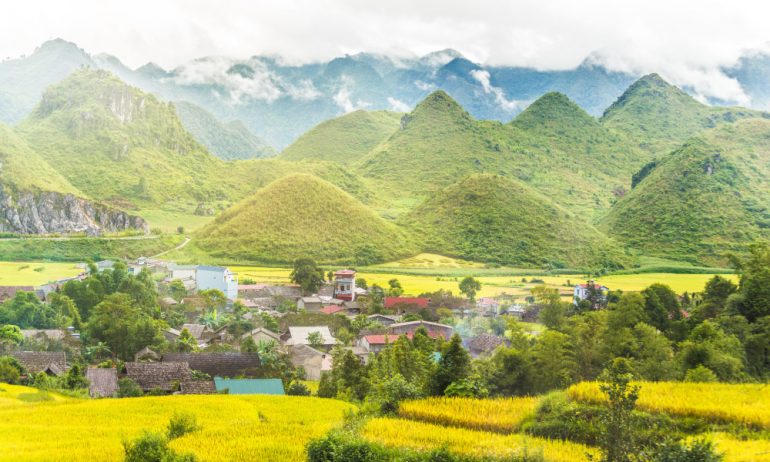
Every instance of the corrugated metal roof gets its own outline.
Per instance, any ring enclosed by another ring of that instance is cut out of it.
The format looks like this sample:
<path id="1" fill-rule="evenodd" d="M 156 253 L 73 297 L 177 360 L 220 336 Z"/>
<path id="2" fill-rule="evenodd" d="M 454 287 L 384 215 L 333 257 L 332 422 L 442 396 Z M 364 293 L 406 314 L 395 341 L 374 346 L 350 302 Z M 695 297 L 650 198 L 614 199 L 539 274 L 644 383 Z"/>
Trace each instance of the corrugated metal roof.
<path id="1" fill-rule="evenodd" d="M 225 379 L 215 376 L 214 381 L 217 392 L 228 389 L 230 394 L 254 394 L 277 395 L 284 395 L 285 393 L 282 381 L 279 379 Z"/>

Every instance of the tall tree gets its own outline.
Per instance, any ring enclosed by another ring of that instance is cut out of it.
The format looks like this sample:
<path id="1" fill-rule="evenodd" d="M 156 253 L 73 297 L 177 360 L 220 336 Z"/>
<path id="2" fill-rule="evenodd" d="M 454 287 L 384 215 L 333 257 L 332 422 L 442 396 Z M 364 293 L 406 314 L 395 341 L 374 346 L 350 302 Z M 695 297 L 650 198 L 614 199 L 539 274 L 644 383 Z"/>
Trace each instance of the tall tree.
<path id="1" fill-rule="evenodd" d="M 299 285 L 305 294 L 316 293 L 324 281 L 324 273 L 322 269 L 318 267 L 315 261 L 309 258 L 302 258 L 294 261 L 293 269 L 290 275 L 290 278 L 292 282 Z"/>
<path id="2" fill-rule="evenodd" d="M 431 380 L 430 389 L 431 394 L 438 396 L 443 395 L 448 386 L 455 382 L 463 379 L 469 376 L 471 371 L 470 366 L 470 354 L 463 348 L 461 336 L 455 333 L 443 349 L 441 356 Z"/>
<path id="3" fill-rule="evenodd" d="M 481 283 L 476 279 L 470 276 L 463 278 L 459 284 L 459 288 L 460 292 L 466 295 L 471 303 L 475 302 L 475 297 L 477 293 L 481 290 Z"/>

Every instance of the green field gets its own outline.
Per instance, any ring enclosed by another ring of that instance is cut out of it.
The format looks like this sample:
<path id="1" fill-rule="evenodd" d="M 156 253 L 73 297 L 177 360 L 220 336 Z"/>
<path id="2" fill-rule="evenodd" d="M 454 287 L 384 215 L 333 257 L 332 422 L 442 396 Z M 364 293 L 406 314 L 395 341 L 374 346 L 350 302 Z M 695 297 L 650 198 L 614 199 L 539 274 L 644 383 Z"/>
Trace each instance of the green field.
<path id="1" fill-rule="evenodd" d="M 85 270 L 73 263 L 43 262 L 0 262 L 0 286 L 21 286 L 26 285 L 37 286 L 52 281 L 75 276 Z"/>

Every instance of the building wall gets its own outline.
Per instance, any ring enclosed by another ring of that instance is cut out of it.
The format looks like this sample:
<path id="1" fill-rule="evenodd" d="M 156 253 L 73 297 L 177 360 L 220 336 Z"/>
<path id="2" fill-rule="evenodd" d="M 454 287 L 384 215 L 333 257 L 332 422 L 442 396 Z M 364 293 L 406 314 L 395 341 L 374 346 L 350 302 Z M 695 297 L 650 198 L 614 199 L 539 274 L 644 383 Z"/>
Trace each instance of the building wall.
<path id="1" fill-rule="evenodd" d="M 196 281 L 198 291 L 214 289 L 222 291 L 229 300 L 236 300 L 238 296 L 238 282 L 234 275 L 228 270 L 214 270 L 198 268 L 196 272 Z"/>

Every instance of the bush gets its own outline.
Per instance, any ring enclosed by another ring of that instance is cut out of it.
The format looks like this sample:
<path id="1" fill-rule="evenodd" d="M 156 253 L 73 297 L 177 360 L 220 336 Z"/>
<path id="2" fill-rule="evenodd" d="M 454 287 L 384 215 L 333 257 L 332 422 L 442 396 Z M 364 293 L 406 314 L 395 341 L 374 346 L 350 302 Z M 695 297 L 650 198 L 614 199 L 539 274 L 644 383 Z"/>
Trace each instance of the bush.
<path id="1" fill-rule="evenodd" d="M 719 382 L 718 378 L 715 373 L 708 368 L 702 365 L 698 365 L 697 367 L 690 369 L 686 372 L 685 379 L 686 382 L 708 383 Z"/>
<path id="2" fill-rule="evenodd" d="M 167 436 L 169 440 L 172 440 L 183 436 L 188 433 L 195 432 L 198 428 L 196 416 L 188 413 L 176 413 L 171 418 L 167 427 Z"/>
<path id="3" fill-rule="evenodd" d="M 172 449 L 168 447 L 168 441 L 163 435 L 148 432 L 142 435 L 133 441 L 123 442 L 125 458 L 125 462 L 194 462 L 198 459 L 192 454 L 178 454 Z"/>
<path id="4" fill-rule="evenodd" d="M 20 380 L 21 375 L 26 372 L 24 368 L 14 357 L 8 356 L 2 356 L 0 359 L 0 382 L 3 382 L 11 384 L 18 384 Z"/>
<path id="5" fill-rule="evenodd" d="M 705 440 L 695 440 L 688 445 L 678 441 L 672 441 L 666 442 L 652 449 L 649 456 L 645 459 L 651 462 L 721 462 L 724 458 L 722 454 L 717 453 L 712 442 Z"/>
<path id="6" fill-rule="evenodd" d="M 400 402 L 406 400 L 418 398 L 420 395 L 420 390 L 413 384 L 405 380 L 401 374 L 397 374 L 375 385 L 372 394 L 372 400 L 377 406 L 380 413 L 387 414 L 396 413 Z"/>
<path id="7" fill-rule="evenodd" d="M 134 397 L 138 397 L 143 396 L 143 392 L 137 383 L 133 380 L 129 378 L 123 378 L 118 381 L 118 397 L 121 398 Z"/>
<path id="8" fill-rule="evenodd" d="M 287 390 L 287 395 L 294 396 L 310 396 L 311 394 L 310 389 L 304 384 L 300 382 L 295 381 L 290 384 Z"/>

